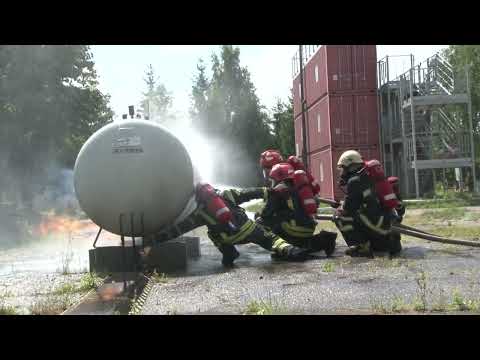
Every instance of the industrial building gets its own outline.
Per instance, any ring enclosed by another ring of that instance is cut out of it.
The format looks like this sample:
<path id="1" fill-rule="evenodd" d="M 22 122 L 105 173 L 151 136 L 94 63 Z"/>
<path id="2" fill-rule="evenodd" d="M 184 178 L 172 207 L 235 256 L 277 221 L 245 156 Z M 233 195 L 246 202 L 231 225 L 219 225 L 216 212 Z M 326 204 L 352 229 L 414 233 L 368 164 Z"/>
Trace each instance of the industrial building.
<path id="1" fill-rule="evenodd" d="M 293 91 L 296 153 L 300 156 L 305 156 L 310 170 L 320 183 L 322 197 L 341 198 L 343 194 L 338 186 L 338 175 L 336 163 L 341 153 L 348 149 L 356 149 L 367 159 L 377 158 L 383 161 L 387 175 L 401 177 L 401 189 L 404 196 L 418 198 L 433 193 L 437 177 L 445 174 L 446 169 L 455 169 L 462 180 L 469 182 L 473 189 L 477 189 L 476 182 L 471 102 L 468 69 L 456 74 L 446 59 L 437 53 L 422 63 L 415 64 L 413 56 L 408 54 L 409 68 L 399 76 L 392 76 L 391 64 L 395 57 L 386 57 L 377 61 L 376 45 L 310 45 L 301 47 L 292 60 Z"/>

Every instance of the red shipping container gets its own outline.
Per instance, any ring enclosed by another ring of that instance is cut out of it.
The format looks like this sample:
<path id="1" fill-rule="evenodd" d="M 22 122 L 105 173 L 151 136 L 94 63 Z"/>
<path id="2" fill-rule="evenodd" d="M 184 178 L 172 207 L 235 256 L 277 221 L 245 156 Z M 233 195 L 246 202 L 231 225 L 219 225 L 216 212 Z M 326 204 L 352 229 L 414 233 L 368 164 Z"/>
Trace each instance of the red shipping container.
<path id="1" fill-rule="evenodd" d="M 308 110 L 308 114 L 309 130 L 308 134 L 309 152 L 314 152 L 329 146 L 375 146 L 379 144 L 379 131 L 378 118 L 377 99 L 376 95 L 368 94 L 349 94 L 347 95 L 325 96 Z"/>
<path id="2" fill-rule="evenodd" d="M 344 194 L 338 185 L 340 174 L 336 167 L 339 157 L 344 151 L 353 149 L 359 151 L 362 156 L 365 160 L 375 159 L 379 159 L 379 149 L 377 145 L 372 147 L 357 147 L 335 148 L 327 148 L 323 150 L 309 154 L 309 169 L 320 184 L 320 196 L 326 198 L 340 200 L 344 199 Z"/>
<path id="3" fill-rule="evenodd" d="M 299 114 L 301 114 L 302 107 L 301 106 L 301 102 L 300 83 L 300 78 L 298 75 L 293 81 L 293 87 L 292 91 L 293 99 L 293 111 L 295 119 Z"/>
<path id="4" fill-rule="evenodd" d="M 378 145 L 380 140 L 379 138 L 380 132 L 378 117 L 378 111 L 377 94 L 369 94 L 365 95 L 359 94 L 353 96 L 354 98 L 355 133 L 355 140 L 354 144 L 367 145 Z"/>
<path id="5" fill-rule="evenodd" d="M 377 86 L 377 76 L 376 72 L 377 68 L 377 61 L 376 46 L 353 45 L 352 47 L 353 79 L 354 83 L 353 85 L 354 89 L 359 91 L 364 90 L 376 90 Z"/>
<path id="6" fill-rule="evenodd" d="M 376 45 L 326 45 L 319 48 L 306 64 L 304 71 L 305 96 L 308 109 L 317 101 L 327 94 L 353 93 L 358 91 L 375 93 L 377 85 L 376 50 Z M 300 101 L 299 80 L 301 76 L 297 75 L 293 82 L 294 100 L 294 115 L 297 116 L 301 112 Z"/>
<path id="7" fill-rule="evenodd" d="M 313 106 L 308 110 L 308 124 L 309 122 L 308 130 L 309 142 L 308 140 L 309 148 L 309 153 L 331 145 L 330 127 L 329 104 L 329 97 L 327 96 L 322 99 Z"/>
<path id="8" fill-rule="evenodd" d="M 333 177 L 332 168 L 333 170 L 332 161 L 332 153 L 330 148 L 327 149 L 319 152 L 317 152 L 309 155 L 309 169 L 314 177 L 320 185 L 320 197 L 332 199 L 334 195 L 333 190 L 332 181 Z"/>
<path id="9" fill-rule="evenodd" d="M 301 156 L 302 155 L 303 147 L 303 141 L 302 120 L 302 116 L 300 115 L 301 116 L 297 116 L 294 122 L 295 134 L 295 151 L 297 156 Z"/>

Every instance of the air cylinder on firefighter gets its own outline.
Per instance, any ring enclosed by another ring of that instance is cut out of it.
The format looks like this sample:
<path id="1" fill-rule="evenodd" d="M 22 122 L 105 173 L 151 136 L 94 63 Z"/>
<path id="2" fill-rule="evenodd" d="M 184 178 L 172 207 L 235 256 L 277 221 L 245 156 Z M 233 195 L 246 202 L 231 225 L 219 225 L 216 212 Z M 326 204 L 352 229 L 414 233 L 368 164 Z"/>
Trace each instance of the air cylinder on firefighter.
<path id="1" fill-rule="evenodd" d="M 106 125 L 91 136 L 82 147 L 76 160 L 74 171 L 74 186 L 79 203 L 84 212 L 99 226 L 112 233 L 139 236 L 151 234 L 187 215 L 194 192 L 195 177 L 194 170 L 189 154 L 180 141 L 164 127 L 149 121 L 134 120 L 116 122 Z"/>

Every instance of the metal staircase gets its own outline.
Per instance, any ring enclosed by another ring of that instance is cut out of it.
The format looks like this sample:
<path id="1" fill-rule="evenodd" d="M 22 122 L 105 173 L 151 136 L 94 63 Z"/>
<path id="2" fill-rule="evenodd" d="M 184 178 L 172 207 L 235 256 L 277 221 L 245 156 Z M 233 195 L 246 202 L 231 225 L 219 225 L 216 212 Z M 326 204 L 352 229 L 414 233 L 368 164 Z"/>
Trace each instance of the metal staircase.
<path id="1" fill-rule="evenodd" d="M 471 110 L 470 94 L 468 88 L 468 70 L 456 74 L 450 63 L 441 54 L 436 54 L 423 62 L 414 66 L 393 80 L 389 81 L 388 70 L 388 59 L 379 61 L 379 99 L 382 110 L 381 119 L 383 129 L 382 138 L 383 149 L 389 148 L 390 156 L 388 162 L 401 161 L 403 170 L 400 174 L 391 175 L 408 177 L 411 186 L 407 185 L 405 191 L 410 194 L 413 189 L 417 197 L 433 185 L 431 168 L 472 167 L 474 156 L 472 143 Z M 401 143 L 404 155 L 393 154 L 393 143 Z M 469 110 L 464 109 L 465 104 Z"/>

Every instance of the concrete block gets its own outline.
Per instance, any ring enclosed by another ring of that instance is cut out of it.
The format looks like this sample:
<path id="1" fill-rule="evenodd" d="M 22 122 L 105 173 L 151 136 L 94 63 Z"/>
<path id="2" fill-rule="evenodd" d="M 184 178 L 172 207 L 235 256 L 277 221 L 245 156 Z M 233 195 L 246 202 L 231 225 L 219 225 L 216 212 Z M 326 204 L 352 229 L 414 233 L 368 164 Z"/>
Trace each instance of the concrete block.
<path id="1" fill-rule="evenodd" d="M 180 239 L 184 241 L 185 241 L 186 246 L 187 250 L 187 254 L 188 258 L 193 258 L 193 259 L 197 258 L 201 256 L 200 247 L 200 238 L 198 237 L 194 237 L 184 236 Z"/>
<path id="2" fill-rule="evenodd" d="M 159 272 L 168 272 L 180 270 L 184 270 L 187 265 L 187 247 L 185 241 L 172 240 L 153 246 L 150 250 L 145 260 L 148 267 L 156 269 Z"/>
<path id="3" fill-rule="evenodd" d="M 138 261 L 138 254 L 133 247 L 125 247 L 125 261 L 124 258 L 123 248 L 119 246 L 108 246 L 106 247 L 99 247 L 89 250 L 90 268 L 90 272 L 105 273 L 133 272 L 136 271 L 136 261 Z"/>

